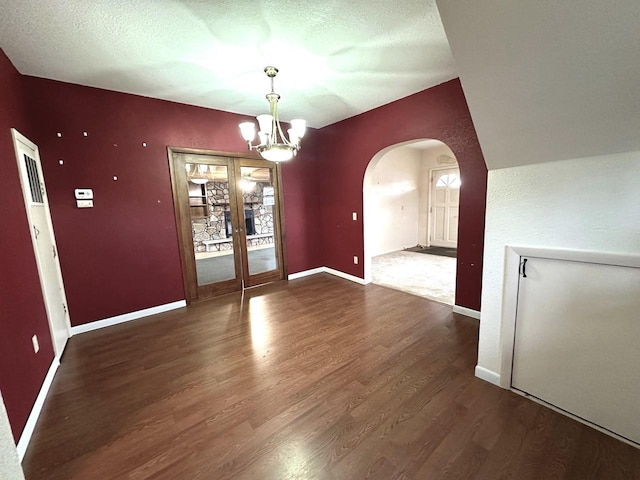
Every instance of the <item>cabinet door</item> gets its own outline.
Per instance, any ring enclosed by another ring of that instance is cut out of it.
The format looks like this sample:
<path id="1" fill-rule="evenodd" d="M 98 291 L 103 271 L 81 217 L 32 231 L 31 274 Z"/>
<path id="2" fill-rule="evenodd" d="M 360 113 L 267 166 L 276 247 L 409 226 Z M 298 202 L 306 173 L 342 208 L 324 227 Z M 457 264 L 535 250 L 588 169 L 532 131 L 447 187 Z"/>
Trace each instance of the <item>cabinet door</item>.
<path id="1" fill-rule="evenodd" d="M 640 444 L 640 345 L 640 269 L 621 266 L 527 257 L 526 278 L 520 275 L 512 379 L 513 388 L 529 394 L 630 440 Z"/>

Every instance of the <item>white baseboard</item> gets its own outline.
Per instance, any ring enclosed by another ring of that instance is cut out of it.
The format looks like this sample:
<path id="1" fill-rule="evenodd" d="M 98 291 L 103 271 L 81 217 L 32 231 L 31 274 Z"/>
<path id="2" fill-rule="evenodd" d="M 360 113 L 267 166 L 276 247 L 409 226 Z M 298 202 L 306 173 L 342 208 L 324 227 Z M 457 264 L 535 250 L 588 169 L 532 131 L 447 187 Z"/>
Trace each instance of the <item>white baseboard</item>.
<path id="1" fill-rule="evenodd" d="M 500 383 L 500 375 L 497 373 L 477 365 L 475 368 L 475 376 L 481 379 L 493 384 L 497 386 L 501 386 Z"/>
<path id="2" fill-rule="evenodd" d="M 365 285 L 365 280 L 361 278 L 327 267 L 323 267 L 325 272 L 353 282 L 357 283 L 361 285 Z"/>
<path id="3" fill-rule="evenodd" d="M 145 309 L 124 314 L 76 326 L 71 327 L 71 336 L 126 322 L 148 316 L 165 312 L 186 306 L 186 301 L 184 300 L 174 302 Z"/>
<path id="4" fill-rule="evenodd" d="M 456 305 L 454 305 L 453 308 L 453 312 L 457 313 L 473 318 L 480 320 L 480 315 L 481 315 L 480 311 L 473 310 L 468 308 Z"/>
<path id="5" fill-rule="evenodd" d="M 38 419 L 44 404 L 46 397 L 51 386 L 57 370 L 60 364 L 59 358 L 55 357 L 52 362 L 46 375 L 33 407 L 24 428 L 17 445 L 17 449 L 20 461 L 22 461 L 28 447 Z"/>
<path id="6" fill-rule="evenodd" d="M 357 283 L 361 285 L 365 285 L 366 283 L 364 279 L 343 272 L 327 267 L 319 267 L 317 268 L 292 274 L 288 276 L 288 280 L 292 280 L 303 277 L 320 273 L 326 273 Z"/>
<path id="7" fill-rule="evenodd" d="M 325 272 L 324 266 L 312 269 L 295 273 L 288 275 L 288 280 L 291 280 L 317 274 Z"/>

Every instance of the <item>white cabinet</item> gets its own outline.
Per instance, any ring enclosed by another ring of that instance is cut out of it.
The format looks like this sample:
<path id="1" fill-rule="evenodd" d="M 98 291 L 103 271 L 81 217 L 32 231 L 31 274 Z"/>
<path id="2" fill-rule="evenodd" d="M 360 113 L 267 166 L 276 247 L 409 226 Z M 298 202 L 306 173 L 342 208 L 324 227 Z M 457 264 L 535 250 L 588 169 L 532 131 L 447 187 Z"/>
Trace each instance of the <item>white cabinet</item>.
<path id="1" fill-rule="evenodd" d="M 523 256 L 527 260 L 525 274 L 519 276 L 513 355 L 511 386 L 640 445 L 640 268 L 607 264 Z"/>

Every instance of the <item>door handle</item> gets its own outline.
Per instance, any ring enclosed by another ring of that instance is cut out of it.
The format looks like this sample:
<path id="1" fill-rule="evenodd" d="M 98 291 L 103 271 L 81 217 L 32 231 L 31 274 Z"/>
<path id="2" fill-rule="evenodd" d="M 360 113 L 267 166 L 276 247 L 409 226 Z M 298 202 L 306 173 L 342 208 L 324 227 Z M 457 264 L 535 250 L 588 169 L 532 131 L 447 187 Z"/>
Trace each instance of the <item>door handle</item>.
<path id="1" fill-rule="evenodd" d="M 40 233 L 39 229 L 34 225 L 33 226 L 34 232 L 36 240 L 37 240 Z"/>
<path id="2" fill-rule="evenodd" d="M 528 259 L 526 258 L 525 258 L 521 261 L 520 266 L 520 271 L 523 278 L 527 278 L 526 271 L 526 264 Z"/>

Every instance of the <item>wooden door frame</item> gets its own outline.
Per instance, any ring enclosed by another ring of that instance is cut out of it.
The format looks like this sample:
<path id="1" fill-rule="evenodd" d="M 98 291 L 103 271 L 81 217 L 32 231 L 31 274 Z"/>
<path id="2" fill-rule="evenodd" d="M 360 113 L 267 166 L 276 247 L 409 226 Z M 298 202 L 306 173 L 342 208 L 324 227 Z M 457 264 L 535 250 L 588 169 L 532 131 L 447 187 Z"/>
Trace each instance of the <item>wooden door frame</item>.
<path id="1" fill-rule="evenodd" d="M 274 176 L 272 179 L 272 184 L 277 194 L 276 208 L 274 210 L 274 224 L 278 232 L 274 234 L 274 242 L 275 252 L 278 268 L 276 271 L 269 271 L 251 275 L 249 271 L 248 253 L 246 235 L 245 229 L 241 227 L 240 232 L 240 247 L 244 258 L 248 261 L 243 263 L 243 277 L 248 288 L 251 287 L 284 279 L 286 270 L 283 268 L 284 256 L 282 245 L 284 242 L 281 232 L 282 221 L 280 211 L 282 200 L 279 170 L 279 163 L 272 163 L 260 158 L 259 159 L 242 157 L 235 163 L 235 174 L 236 178 L 241 178 L 241 171 L 242 167 L 269 168 L 272 164 L 274 167 Z M 244 204 L 241 194 L 236 197 L 238 214 L 244 218 Z M 279 234 L 282 240 L 278 241 Z"/>
<path id="2" fill-rule="evenodd" d="M 191 230 L 191 220 L 188 203 L 180 200 L 182 191 L 187 181 L 185 168 L 175 169 L 173 154 L 188 154 L 220 157 L 233 161 L 238 160 L 253 161 L 258 160 L 265 161 L 256 154 L 243 154 L 191 148 L 167 146 L 167 152 L 171 181 L 176 230 L 178 238 L 183 284 L 187 304 L 200 299 L 195 274 L 195 260 L 193 252 L 193 238 Z M 286 258 L 286 241 L 284 221 L 284 204 L 283 199 L 281 165 L 275 164 L 276 177 L 274 180 L 279 207 L 276 211 L 274 217 L 274 223 L 280 231 L 280 243 L 274 236 L 274 242 L 281 255 L 278 272 L 280 278 L 273 279 L 270 274 L 265 280 L 272 281 L 287 278 L 288 268 Z M 212 296 L 216 296 L 240 290 L 226 285 L 214 292 Z M 241 233 L 233 231 L 233 238 L 234 248 L 241 245 L 244 238 Z M 235 169 L 230 162 L 229 175 L 229 181 L 235 183 Z M 240 213 L 237 209 L 238 202 L 230 202 L 230 209 L 235 210 L 238 217 Z M 236 256 L 236 272 L 240 272 L 241 267 Z M 245 274 L 243 271 L 239 278 L 243 279 Z M 184 228 L 188 223 L 188 229 Z"/>

